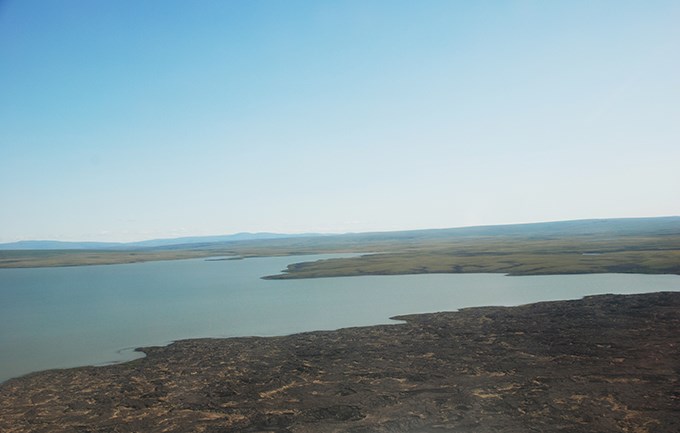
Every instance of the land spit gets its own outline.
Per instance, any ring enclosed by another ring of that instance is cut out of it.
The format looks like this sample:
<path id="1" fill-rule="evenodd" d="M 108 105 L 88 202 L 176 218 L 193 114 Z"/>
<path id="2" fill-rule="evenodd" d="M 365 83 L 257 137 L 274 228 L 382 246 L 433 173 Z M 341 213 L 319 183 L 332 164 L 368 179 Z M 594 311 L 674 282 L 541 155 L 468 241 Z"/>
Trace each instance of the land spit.
<path id="1" fill-rule="evenodd" d="M 120 365 L 46 371 L 7 381 L 0 386 L 0 430 L 4 433 L 33 432 L 523 432 L 680 432 L 680 293 L 657 293 L 641 295 L 602 295 L 575 301 L 547 302 L 523 306 L 471 308 L 456 312 L 402 316 L 403 324 L 305 333 L 282 337 L 183 340 L 164 347 L 142 348 L 148 357 Z"/>

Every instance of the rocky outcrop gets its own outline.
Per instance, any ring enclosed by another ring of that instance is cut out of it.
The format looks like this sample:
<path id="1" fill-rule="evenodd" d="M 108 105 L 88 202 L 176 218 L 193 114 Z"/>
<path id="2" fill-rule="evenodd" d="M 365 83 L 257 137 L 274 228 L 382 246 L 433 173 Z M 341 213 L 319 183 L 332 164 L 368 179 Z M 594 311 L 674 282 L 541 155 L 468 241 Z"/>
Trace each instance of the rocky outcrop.
<path id="1" fill-rule="evenodd" d="M 549 302 L 509 308 L 495 307 L 465 309 L 459 312 L 403 316 L 404 324 L 307 333 L 283 337 L 185 340 L 163 347 L 143 348 L 148 357 L 121 365 L 47 371 L 12 380 L 0 385 L 0 431 L 7 433 L 32 432 L 422 432 L 680 432 L 680 292 L 628 296 L 604 295 L 576 301 Z"/>

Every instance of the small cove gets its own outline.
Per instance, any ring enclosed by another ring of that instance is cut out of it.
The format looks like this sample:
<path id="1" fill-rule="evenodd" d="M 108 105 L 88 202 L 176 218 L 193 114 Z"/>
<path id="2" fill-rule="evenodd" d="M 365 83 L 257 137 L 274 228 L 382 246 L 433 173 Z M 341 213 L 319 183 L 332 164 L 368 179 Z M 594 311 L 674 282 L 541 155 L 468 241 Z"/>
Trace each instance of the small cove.
<path id="1" fill-rule="evenodd" d="M 680 276 L 668 275 L 608 274 L 508 277 L 498 274 L 440 274 L 327 278 L 303 280 L 262 280 L 263 276 L 277 273 L 291 263 L 340 256 L 336 255 L 252 258 L 243 260 L 207 260 L 203 259 L 118 265 L 0 270 L 0 381 L 39 370 L 87 365 L 100 365 L 132 359 L 141 355 L 132 350 L 136 347 L 166 344 L 174 340 L 204 337 L 263 336 L 282 335 L 306 331 L 390 323 L 390 317 L 401 314 L 454 310 L 467 307 L 489 305 L 515 305 L 548 300 L 575 299 L 587 295 L 607 293 L 636 293 L 680 290 Z"/>

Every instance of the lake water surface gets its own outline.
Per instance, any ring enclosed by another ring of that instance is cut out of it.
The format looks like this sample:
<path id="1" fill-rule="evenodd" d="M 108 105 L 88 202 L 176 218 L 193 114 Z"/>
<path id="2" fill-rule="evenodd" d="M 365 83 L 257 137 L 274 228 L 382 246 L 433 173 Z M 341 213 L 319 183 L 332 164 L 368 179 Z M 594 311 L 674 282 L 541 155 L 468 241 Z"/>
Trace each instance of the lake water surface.
<path id="1" fill-rule="evenodd" d="M 277 273 L 290 263 L 339 256 L 318 256 L 258 258 L 234 261 L 207 261 L 202 259 L 118 265 L 23 269 L 0 269 L 0 381 L 38 370 L 86 365 L 97 365 L 132 359 L 141 355 L 131 350 L 136 347 L 166 344 L 174 340 L 199 337 L 263 336 L 282 335 L 305 331 L 390 323 L 389 317 L 401 314 L 455 310 L 463 307 L 493 305 L 516 305 L 547 300 L 575 299 L 586 295 L 609 293 L 639 293 L 661 291 L 680 291 L 680 275 L 601 274 L 558 276 L 508 277 L 498 274 L 445 274 L 327 278 L 303 280 L 263 280 L 259 277 Z"/>

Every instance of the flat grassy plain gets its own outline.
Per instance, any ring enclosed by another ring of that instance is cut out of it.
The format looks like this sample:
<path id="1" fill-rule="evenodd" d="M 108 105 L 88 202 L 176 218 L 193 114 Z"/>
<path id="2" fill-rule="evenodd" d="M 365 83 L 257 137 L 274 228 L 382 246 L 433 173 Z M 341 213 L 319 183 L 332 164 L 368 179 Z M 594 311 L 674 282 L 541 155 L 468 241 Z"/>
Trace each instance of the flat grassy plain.
<path id="1" fill-rule="evenodd" d="M 446 229 L 370 233 L 197 244 L 186 244 L 167 247 L 130 250 L 32 250 L 0 251 L 0 268 L 96 265 L 212 257 L 241 258 L 337 253 L 359 253 L 358 257 L 321 260 L 292 264 L 281 274 L 264 277 L 270 279 L 312 278 L 365 275 L 389 275 L 435 273 L 502 273 L 512 275 L 532 275 L 598 273 L 625 273 L 680 274 L 680 217 L 568 221 L 564 222 Z"/>
<path id="2" fill-rule="evenodd" d="M 284 273 L 266 277 L 272 279 L 309 278 L 364 275 L 388 275 L 438 273 L 502 273 L 512 275 L 528 275 L 613 273 L 680 274 L 680 236 L 670 238 L 636 237 L 632 238 L 594 241 L 589 238 L 538 240 L 524 239 L 471 239 L 448 246 L 428 244 L 410 248 L 406 251 L 371 254 L 353 258 L 341 258 L 291 264 Z"/>

